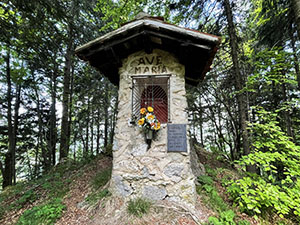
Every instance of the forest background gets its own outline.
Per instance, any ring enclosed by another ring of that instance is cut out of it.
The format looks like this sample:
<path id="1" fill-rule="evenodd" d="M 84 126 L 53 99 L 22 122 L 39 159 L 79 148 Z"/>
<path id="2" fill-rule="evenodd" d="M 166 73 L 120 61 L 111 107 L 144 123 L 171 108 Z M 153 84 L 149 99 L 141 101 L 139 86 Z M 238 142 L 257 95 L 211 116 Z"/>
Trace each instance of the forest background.
<path id="1" fill-rule="evenodd" d="M 300 72 L 299 67 L 300 1 L 276 0 L 249 0 L 245 1 L 215 0 L 136 0 L 53 0 L 9 1 L 5 0 L 0 2 L 0 178 L 3 188 L 25 180 L 31 180 L 39 177 L 65 158 L 79 160 L 111 151 L 117 110 L 117 88 L 92 67 L 81 61 L 74 54 L 75 48 L 121 26 L 121 24 L 133 19 L 139 12 L 144 11 L 155 16 L 162 16 L 171 23 L 220 36 L 222 41 L 211 70 L 201 84 L 196 87 L 188 87 L 188 111 L 190 122 L 190 134 L 196 142 L 208 151 L 216 153 L 221 160 L 229 162 L 233 167 L 252 172 L 231 184 L 229 192 L 245 211 L 257 213 L 270 209 L 281 215 L 299 219 L 300 215 L 300 162 Z"/>

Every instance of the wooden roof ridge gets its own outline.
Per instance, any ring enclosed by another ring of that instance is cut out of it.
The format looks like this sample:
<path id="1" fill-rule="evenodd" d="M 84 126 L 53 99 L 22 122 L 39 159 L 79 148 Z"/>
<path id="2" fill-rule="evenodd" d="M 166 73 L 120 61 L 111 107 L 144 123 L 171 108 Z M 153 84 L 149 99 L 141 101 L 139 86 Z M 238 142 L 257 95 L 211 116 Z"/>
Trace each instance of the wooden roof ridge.
<path id="1" fill-rule="evenodd" d="M 131 29 L 136 28 L 136 27 L 145 25 L 146 26 L 155 26 L 167 29 L 170 31 L 174 31 L 183 34 L 199 39 L 205 40 L 209 42 L 212 42 L 216 44 L 219 44 L 221 40 L 222 39 L 218 36 L 202 32 L 188 28 L 181 27 L 177 25 L 171 24 L 161 20 L 156 17 L 142 17 L 144 18 L 134 20 L 127 23 L 119 28 L 115 30 L 105 34 L 83 45 L 78 47 L 75 49 L 75 53 L 79 53 L 79 52 L 88 48 L 95 44 L 104 42 L 104 41 L 108 40 L 116 35 L 126 32 L 127 29 Z M 166 25 L 164 26 L 159 26 L 161 25 Z M 186 31 L 186 33 L 184 32 L 182 31 Z M 176 28 L 174 29 L 171 28 Z"/>

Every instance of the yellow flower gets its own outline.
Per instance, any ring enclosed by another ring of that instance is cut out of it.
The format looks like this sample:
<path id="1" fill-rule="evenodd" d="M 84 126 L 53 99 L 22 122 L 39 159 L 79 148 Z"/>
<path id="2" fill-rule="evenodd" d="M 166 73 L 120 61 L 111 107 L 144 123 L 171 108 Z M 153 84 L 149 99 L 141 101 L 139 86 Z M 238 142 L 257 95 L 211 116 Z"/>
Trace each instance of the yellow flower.
<path id="1" fill-rule="evenodd" d="M 140 112 L 142 115 L 145 114 L 146 110 L 146 108 L 142 108 L 141 107 Z"/>
<path id="2" fill-rule="evenodd" d="M 147 109 L 148 111 L 149 112 L 153 112 L 153 108 L 150 106 L 149 105 Z"/>
<path id="3" fill-rule="evenodd" d="M 145 120 L 145 118 L 141 118 L 138 122 L 138 125 L 143 125 Z"/>
<path id="4" fill-rule="evenodd" d="M 152 121 L 154 119 L 154 115 L 150 114 L 148 114 L 146 118 L 148 119 L 146 120 Z"/>
<path id="5" fill-rule="evenodd" d="M 154 127 L 154 130 L 159 130 L 161 126 L 159 121 Z"/>

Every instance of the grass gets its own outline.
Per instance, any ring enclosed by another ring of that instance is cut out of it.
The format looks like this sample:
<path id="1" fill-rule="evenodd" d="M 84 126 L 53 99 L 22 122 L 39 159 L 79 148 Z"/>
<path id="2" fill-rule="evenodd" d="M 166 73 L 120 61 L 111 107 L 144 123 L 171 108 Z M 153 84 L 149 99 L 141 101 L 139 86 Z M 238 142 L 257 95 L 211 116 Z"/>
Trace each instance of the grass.
<path id="1" fill-rule="evenodd" d="M 91 205 L 99 201 L 104 198 L 109 197 L 107 196 L 111 196 L 111 194 L 108 189 L 104 189 L 96 192 L 94 192 L 88 195 L 88 197 L 84 200 L 87 202 Z"/>
<path id="2" fill-rule="evenodd" d="M 103 170 L 96 174 L 92 180 L 92 185 L 95 190 L 101 188 L 99 187 L 103 187 L 109 180 L 111 176 L 111 168 L 110 168 Z"/>
<path id="3" fill-rule="evenodd" d="M 102 189 L 105 184 L 110 180 L 111 174 L 111 168 L 109 168 L 102 171 L 101 171 L 94 176 L 91 181 L 91 184 L 93 188 L 93 191 L 88 196 L 85 200 L 86 201 L 91 205 L 106 197 L 111 196 L 111 193 L 106 189 Z"/>
<path id="4" fill-rule="evenodd" d="M 129 214 L 139 217 L 141 217 L 149 212 L 151 206 L 151 202 L 150 202 L 146 200 L 141 198 L 137 198 L 137 199 L 129 201 L 128 207 L 127 209 Z"/>

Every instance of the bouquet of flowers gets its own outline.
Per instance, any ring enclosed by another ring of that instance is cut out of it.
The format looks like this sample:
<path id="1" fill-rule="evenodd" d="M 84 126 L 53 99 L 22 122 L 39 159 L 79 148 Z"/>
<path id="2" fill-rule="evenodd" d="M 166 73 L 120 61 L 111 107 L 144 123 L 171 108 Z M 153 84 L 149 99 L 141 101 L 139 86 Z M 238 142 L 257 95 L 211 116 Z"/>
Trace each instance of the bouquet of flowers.
<path id="1" fill-rule="evenodd" d="M 155 132 L 159 130 L 161 126 L 160 122 L 159 122 L 154 113 L 154 109 L 150 106 L 146 107 L 148 108 L 141 108 L 140 110 L 141 118 L 138 122 L 138 125 L 143 128 L 146 134 L 150 132 L 149 131 Z M 151 138 L 152 140 L 152 137 Z"/>

